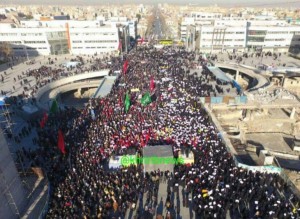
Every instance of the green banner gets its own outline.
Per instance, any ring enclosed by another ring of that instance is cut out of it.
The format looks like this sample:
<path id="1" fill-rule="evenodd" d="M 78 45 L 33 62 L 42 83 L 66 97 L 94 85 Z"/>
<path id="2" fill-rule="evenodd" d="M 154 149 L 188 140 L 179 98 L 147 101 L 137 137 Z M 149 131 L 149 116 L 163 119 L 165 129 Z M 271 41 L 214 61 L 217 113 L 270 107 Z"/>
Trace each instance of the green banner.
<path id="1" fill-rule="evenodd" d="M 125 112 L 127 113 L 130 107 L 130 98 L 128 93 L 126 93 L 125 102 L 124 101 L 125 107 Z"/>
<path id="2" fill-rule="evenodd" d="M 59 107 L 57 102 L 56 99 L 54 99 L 51 106 L 50 111 L 50 113 L 54 113 L 53 114 L 58 112 L 59 111 Z"/>
<path id="3" fill-rule="evenodd" d="M 146 92 L 143 96 L 141 100 L 141 104 L 144 106 L 145 106 L 151 103 L 151 97 L 149 92 Z"/>

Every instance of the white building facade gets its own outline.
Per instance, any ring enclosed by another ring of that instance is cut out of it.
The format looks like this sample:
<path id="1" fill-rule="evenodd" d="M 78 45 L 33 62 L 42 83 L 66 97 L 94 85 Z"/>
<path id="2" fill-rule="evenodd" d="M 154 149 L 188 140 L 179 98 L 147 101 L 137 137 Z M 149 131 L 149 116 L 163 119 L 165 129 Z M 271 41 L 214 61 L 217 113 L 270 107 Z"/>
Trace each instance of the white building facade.
<path id="1" fill-rule="evenodd" d="M 6 25 L 0 25 L 0 43 L 6 43 L 10 45 L 14 55 L 33 56 L 39 55 L 62 54 L 77 54 L 75 55 L 86 54 L 117 53 L 120 48 L 120 33 L 124 33 L 128 39 L 129 30 L 128 25 L 122 25 L 121 28 L 115 24 L 104 24 L 99 21 L 78 21 L 66 20 L 60 21 L 37 21 L 21 22 L 22 27 L 17 28 Z M 127 44 L 128 40 L 123 40 L 121 44 Z M 123 48 L 127 49 L 129 45 L 122 45 Z"/>
<path id="2" fill-rule="evenodd" d="M 260 51 L 283 52 L 288 52 L 292 46 L 299 44 L 299 37 L 294 37 L 300 35 L 300 26 L 296 25 L 289 25 L 286 21 L 276 20 L 266 21 L 268 20 L 241 20 L 223 19 L 221 20 L 216 20 L 211 24 L 200 24 L 192 20 L 184 20 L 181 31 L 183 34 L 181 38 L 185 41 L 186 48 L 190 50 L 196 50 L 207 53 L 214 53 L 230 51 L 231 52 L 235 51 L 248 52 Z"/>

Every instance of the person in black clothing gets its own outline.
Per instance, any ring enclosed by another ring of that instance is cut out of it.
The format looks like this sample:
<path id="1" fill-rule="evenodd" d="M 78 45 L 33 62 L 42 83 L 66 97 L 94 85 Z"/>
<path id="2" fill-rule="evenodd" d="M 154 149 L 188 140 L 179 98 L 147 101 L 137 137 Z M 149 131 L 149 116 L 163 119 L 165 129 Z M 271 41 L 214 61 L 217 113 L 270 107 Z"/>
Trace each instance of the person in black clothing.
<path id="1" fill-rule="evenodd" d="M 117 83 L 113 85 L 111 92 L 105 97 L 97 99 L 92 98 L 83 110 L 69 109 L 63 110 L 55 115 L 51 115 L 43 129 L 38 128 L 38 135 L 37 142 L 39 150 L 34 159 L 41 164 L 47 171 L 47 175 L 52 186 L 50 197 L 49 210 L 46 218 L 66 217 L 71 218 L 97 217 L 108 218 L 112 215 L 125 215 L 132 204 L 137 202 L 139 193 L 149 195 L 148 205 L 155 201 L 159 188 L 158 172 L 144 174 L 140 165 L 120 168 L 114 171 L 108 171 L 105 166 L 112 155 L 117 156 L 127 155 L 129 149 L 133 149 L 142 156 L 142 148 L 149 144 L 170 144 L 174 151 L 187 150 L 195 155 L 195 162 L 190 165 L 175 165 L 174 174 L 165 172 L 165 176 L 168 180 L 168 194 L 166 206 L 170 211 L 173 205 L 170 195 L 172 186 L 178 195 L 177 183 L 184 187 L 183 204 L 187 207 L 193 207 L 195 213 L 202 218 L 224 218 L 228 208 L 234 217 L 243 218 L 262 217 L 268 217 L 276 215 L 290 217 L 297 217 L 297 211 L 293 212 L 293 207 L 276 193 L 278 181 L 281 177 L 277 174 L 268 174 L 249 171 L 236 166 L 233 158 L 218 135 L 218 130 L 211 122 L 204 108 L 199 104 L 199 97 L 207 97 L 221 89 L 225 92 L 229 85 L 218 84 L 218 89 L 210 83 L 216 81 L 215 77 L 207 68 L 203 59 L 203 71 L 200 78 L 187 73 L 190 69 L 190 63 L 195 60 L 195 54 L 184 50 L 177 51 L 172 49 L 155 50 L 151 46 L 148 48 L 142 47 L 125 55 L 123 60 L 128 60 L 129 66 L 125 74 L 118 75 Z M 152 77 L 156 81 L 155 92 L 157 97 L 155 101 L 146 105 L 141 104 L 139 98 L 149 91 L 149 83 Z M 63 131 L 67 154 L 63 156 L 57 148 L 57 135 L 58 127 Z M 112 69 L 122 69 L 124 63 L 121 57 L 113 57 L 111 65 Z M 130 97 L 130 107 L 126 113 L 124 108 L 126 92 Z M 148 219 L 153 216 L 147 208 L 141 215 Z M 46 74 L 57 76 L 59 71 L 51 72 L 48 68 L 44 68 Z M 39 73 L 31 72 L 34 76 L 44 74 L 41 68 Z M 91 108 L 95 113 L 95 119 L 91 115 Z M 138 90 L 136 94 L 131 90 L 135 88 Z M 288 190 L 283 186 L 281 190 Z"/>

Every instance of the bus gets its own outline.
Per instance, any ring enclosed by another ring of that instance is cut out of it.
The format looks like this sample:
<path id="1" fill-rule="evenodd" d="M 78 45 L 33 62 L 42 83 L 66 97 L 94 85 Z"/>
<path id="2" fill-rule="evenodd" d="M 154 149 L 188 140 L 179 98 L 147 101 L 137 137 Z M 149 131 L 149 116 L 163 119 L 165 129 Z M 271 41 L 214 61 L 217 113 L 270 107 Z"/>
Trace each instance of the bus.
<path id="1" fill-rule="evenodd" d="M 165 39 L 163 40 L 159 40 L 159 44 L 164 45 L 173 45 L 173 40 L 169 40 Z"/>

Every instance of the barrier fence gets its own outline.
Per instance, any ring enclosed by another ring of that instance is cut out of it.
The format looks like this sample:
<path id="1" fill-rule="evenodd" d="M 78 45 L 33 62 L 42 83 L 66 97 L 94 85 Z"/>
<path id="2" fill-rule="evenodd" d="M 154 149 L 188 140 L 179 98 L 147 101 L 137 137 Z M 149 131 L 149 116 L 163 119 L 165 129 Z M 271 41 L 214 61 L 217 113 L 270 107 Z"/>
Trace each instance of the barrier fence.
<path id="1" fill-rule="evenodd" d="M 247 96 L 237 96 L 233 97 L 227 96 L 222 96 L 220 97 L 200 97 L 200 102 L 203 104 L 238 104 L 246 104 L 247 102 Z"/>

